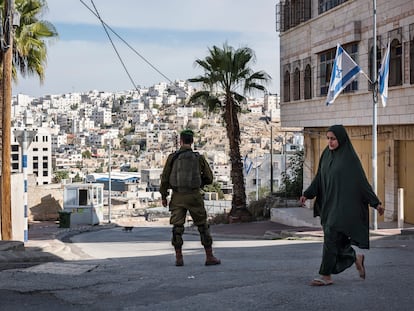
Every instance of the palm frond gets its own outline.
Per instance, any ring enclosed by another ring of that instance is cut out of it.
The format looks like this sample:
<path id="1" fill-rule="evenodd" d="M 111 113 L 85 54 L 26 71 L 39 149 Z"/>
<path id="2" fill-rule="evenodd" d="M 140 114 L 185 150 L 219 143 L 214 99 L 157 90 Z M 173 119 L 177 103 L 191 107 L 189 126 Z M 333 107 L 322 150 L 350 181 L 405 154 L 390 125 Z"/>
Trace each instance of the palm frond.
<path id="1" fill-rule="evenodd" d="M 17 72 L 20 72 L 23 77 L 30 75 L 37 75 L 42 83 L 44 79 L 45 69 L 47 61 L 47 47 L 45 39 L 57 38 L 58 34 L 54 26 L 49 22 L 40 19 L 43 13 L 47 8 L 46 0 L 15 0 L 15 10 L 20 13 L 20 25 L 15 29 L 13 40 L 13 65 L 12 72 L 14 81 L 17 82 Z M 0 0 L 0 9 L 2 12 L 4 5 L 4 0 Z"/>

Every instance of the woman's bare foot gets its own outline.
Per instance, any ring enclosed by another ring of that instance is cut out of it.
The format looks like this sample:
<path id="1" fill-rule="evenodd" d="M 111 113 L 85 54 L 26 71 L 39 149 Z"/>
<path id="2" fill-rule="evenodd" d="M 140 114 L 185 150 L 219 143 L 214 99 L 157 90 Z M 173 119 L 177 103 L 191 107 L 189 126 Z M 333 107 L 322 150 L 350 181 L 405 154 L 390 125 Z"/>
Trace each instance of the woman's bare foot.
<path id="1" fill-rule="evenodd" d="M 366 273 L 364 264 L 365 256 L 362 254 L 358 254 L 356 257 L 355 264 L 359 274 L 360 278 L 365 279 L 366 277 Z"/>

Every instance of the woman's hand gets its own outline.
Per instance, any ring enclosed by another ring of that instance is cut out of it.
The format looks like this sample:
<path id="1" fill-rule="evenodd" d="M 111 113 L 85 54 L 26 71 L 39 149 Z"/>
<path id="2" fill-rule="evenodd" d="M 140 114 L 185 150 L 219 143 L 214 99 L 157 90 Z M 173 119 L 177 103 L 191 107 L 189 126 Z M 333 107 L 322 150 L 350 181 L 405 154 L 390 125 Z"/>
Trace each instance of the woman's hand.
<path id="1" fill-rule="evenodd" d="M 299 200 L 302 206 L 304 206 L 307 199 L 305 196 L 301 196 Z"/>
<path id="2" fill-rule="evenodd" d="M 379 204 L 376 208 L 376 209 L 378 212 L 381 217 L 384 213 L 385 209 L 385 208 L 381 206 L 383 205 Z"/>

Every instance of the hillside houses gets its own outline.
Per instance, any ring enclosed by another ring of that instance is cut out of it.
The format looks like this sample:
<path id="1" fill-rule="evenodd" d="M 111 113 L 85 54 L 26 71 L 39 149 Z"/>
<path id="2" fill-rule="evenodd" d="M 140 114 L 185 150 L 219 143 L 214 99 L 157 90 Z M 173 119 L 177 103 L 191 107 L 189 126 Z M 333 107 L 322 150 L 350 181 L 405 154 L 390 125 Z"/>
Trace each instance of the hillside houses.
<path id="1" fill-rule="evenodd" d="M 206 156 L 214 172 L 215 180 L 221 185 L 225 193 L 231 195 L 231 186 L 228 141 L 220 115 L 208 113 L 202 106 L 185 106 L 185 98 L 193 91 L 185 82 L 179 81 L 172 85 L 161 83 L 149 88 L 114 93 L 93 91 L 86 93 L 78 93 L 58 95 L 49 95 L 36 99 L 21 95 L 15 96 L 13 104 L 14 109 L 13 122 L 17 127 L 24 128 L 23 111 L 30 111 L 33 118 L 33 127 L 39 129 L 39 133 L 48 133 L 48 138 L 39 145 L 38 137 L 29 147 L 29 174 L 47 175 L 47 178 L 37 177 L 37 185 L 53 183 L 53 172 L 60 170 L 68 171 L 70 178 L 79 177 L 85 179 L 89 174 L 107 173 L 109 165 L 109 144 L 111 148 L 111 171 L 122 173 L 121 169 L 138 172 L 140 185 L 135 194 L 143 196 L 142 191 L 158 192 L 160 174 L 168 154 L 178 149 L 178 133 L 182 128 L 191 127 L 196 133 L 194 147 L 197 151 Z M 278 96 L 266 94 L 265 98 L 249 100 L 240 116 L 240 122 L 242 134 L 241 154 L 250 158 L 261 157 L 261 166 L 257 168 L 259 174 L 247 176 L 248 192 L 255 191 L 256 184 L 269 188 L 270 179 L 268 175 L 270 162 L 270 146 L 272 145 L 274 154 L 283 154 L 283 144 L 289 143 L 285 132 L 279 132 L 281 126 L 268 116 L 278 115 Z M 286 163 L 278 163 L 282 160 L 274 156 L 274 167 L 285 167 Z M 35 169 L 34 163 L 44 168 L 48 168 L 47 174 Z M 35 155 L 40 149 L 47 153 L 47 157 L 42 155 Z M 18 160 L 14 162 L 16 172 L 20 169 Z M 280 183 L 276 177 L 274 183 L 276 191 Z M 152 194 L 152 199 L 159 196 Z M 270 143 L 271 133 L 273 138 Z"/>

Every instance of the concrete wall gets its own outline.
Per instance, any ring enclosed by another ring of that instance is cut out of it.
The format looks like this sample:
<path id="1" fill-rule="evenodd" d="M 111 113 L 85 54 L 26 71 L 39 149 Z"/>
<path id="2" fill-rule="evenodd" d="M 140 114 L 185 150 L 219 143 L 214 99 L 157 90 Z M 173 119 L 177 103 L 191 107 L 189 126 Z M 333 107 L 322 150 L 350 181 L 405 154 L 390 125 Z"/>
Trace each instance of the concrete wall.
<path id="1" fill-rule="evenodd" d="M 25 221 L 24 216 L 24 210 L 23 189 L 24 180 L 23 173 L 16 174 L 11 174 L 11 201 L 12 215 L 11 213 L 12 219 L 12 239 L 18 241 L 24 242 Z"/>
<path id="2" fill-rule="evenodd" d="M 24 179 L 22 173 L 11 174 L 11 218 L 12 240 L 24 242 L 24 232 L 25 228 L 24 215 L 23 188 L 23 183 Z M 2 240 L 1 231 L 0 231 L 0 240 Z M 1 220 L 0 222 L 0 228 L 1 230 Z M 1 212 L 0 214 L 0 221 L 1 219 Z M 0 181 L 1 183 L 1 176 Z"/>

